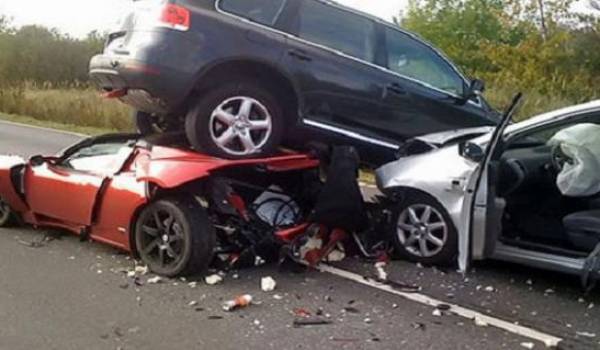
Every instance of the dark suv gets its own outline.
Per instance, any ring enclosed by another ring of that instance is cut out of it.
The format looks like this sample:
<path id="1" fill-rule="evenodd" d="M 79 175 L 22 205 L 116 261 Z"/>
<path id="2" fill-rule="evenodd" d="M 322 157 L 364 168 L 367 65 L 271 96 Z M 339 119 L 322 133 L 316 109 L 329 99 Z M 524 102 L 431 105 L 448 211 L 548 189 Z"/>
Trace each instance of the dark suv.
<path id="1" fill-rule="evenodd" d="M 121 28 L 109 35 L 104 53 L 92 58 L 90 70 L 91 78 L 112 97 L 119 98 L 136 109 L 135 117 L 139 131 L 146 133 L 158 129 L 185 129 L 190 142 L 196 148 L 227 159 L 261 156 L 273 152 L 280 144 L 299 149 L 311 141 L 356 145 L 366 162 L 377 164 L 393 159 L 400 145 L 414 136 L 462 128 L 496 124 L 496 114 L 479 94 L 484 85 L 478 80 L 470 81 L 440 52 L 414 35 L 393 25 L 329 1 L 316 0 L 139 0 L 132 3 L 133 9 L 122 21 Z"/>

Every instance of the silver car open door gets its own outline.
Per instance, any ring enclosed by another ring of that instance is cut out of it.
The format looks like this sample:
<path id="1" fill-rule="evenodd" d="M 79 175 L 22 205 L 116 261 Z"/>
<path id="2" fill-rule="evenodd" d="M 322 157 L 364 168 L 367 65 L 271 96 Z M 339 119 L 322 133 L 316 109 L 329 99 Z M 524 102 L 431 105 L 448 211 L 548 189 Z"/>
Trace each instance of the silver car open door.
<path id="1" fill-rule="evenodd" d="M 463 205 L 463 226 L 468 234 L 460 235 L 459 240 L 459 268 L 462 272 L 467 270 L 472 259 L 483 259 L 493 253 L 495 243 L 501 230 L 500 221 L 502 208 L 502 203 L 497 203 L 494 178 L 496 173 L 494 160 L 497 150 L 502 147 L 504 131 L 511 122 L 514 114 L 522 98 L 522 94 L 517 94 L 494 131 L 484 152 L 479 145 L 466 143 L 462 147 L 461 153 L 471 154 L 471 159 L 477 159 L 480 163 L 468 182 Z"/>

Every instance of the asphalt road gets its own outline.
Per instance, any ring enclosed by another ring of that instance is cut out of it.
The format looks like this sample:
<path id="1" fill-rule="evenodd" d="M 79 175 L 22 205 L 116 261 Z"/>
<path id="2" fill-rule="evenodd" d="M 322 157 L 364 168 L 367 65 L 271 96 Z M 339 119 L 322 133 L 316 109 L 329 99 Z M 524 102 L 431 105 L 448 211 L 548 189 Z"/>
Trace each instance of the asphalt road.
<path id="1" fill-rule="evenodd" d="M 536 350 L 544 348 L 542 343 L 489 326 L 478 326 L 471 320 L 452 315 L 435 316 L 431 307 L 332 275 L 315 271 L 299 274 L 278 271 L 273 265 L 238 272 L 239 276 L 228 275 L 220 286 L 208 286 L 200 280 L 194 288 L 188 284 L 192 280 L 166 280 L 158 284 L 147 284 L 150 275 L 142 276 L 138 286 L 122 272 L 134 268 L 134 263 L 129 257 L 98 243 L 82 243 L 75 237 L 53 231 L 19 228 L 0 230 L 0 349 L 237 349 L 241 348 L 306 349 L 523 349 L 523 343 L 532 342 Z M 451 270 L 446 271 L 395 261 L 387 270 L 394 279 L 421 286 L 423 294 L 563 338 L 562 349 L 600 349 L 600 294 L 597 290 L 587 297 L 581 293 L 577 279 L 568 276 L 497 263 L 480 264 L 465 277 Z M 0 154 L 10 153 L 25 156 L 54 153 L 76 141 L 78 136 L 0 122 Z M 292 326 L 295 308 L 303 308 L 314 314 L 320 309 L 333 322 L 329 325 L 297 329 Z M 252 294 L 259 303 L 229 314 L 219 307 L 223 301 L 244 293 Z M 373 266 L 358 259 L 348 259 L 337 266 L 361 274 L 372 274 Z M 276 292 L 265 293 L 260 290 L 260 277 L 271 276 L 278 282 Z"/>

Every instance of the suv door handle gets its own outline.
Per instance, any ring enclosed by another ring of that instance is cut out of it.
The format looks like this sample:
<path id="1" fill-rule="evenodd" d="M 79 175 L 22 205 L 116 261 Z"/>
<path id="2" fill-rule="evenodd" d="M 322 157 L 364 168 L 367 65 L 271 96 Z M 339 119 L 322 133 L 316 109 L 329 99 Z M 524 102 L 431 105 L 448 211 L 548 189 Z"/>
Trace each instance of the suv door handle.
<path id="1" fill-rule="evenodd" d="M 407 94 L 407 90 L 399 84 L 397 83 L 392 83 L 386 86 L 386 90 L 395 94 L 401 95 L 405 95 Z"/>
<path id="2" fill-rule="evenodd" d="M 301 50 L 300 50 L 293 49 L 288 51 L 288 54 L 293 57 L 299 60 L 308 62 L 312 61 L 312 59 L 308 54 Z"/>

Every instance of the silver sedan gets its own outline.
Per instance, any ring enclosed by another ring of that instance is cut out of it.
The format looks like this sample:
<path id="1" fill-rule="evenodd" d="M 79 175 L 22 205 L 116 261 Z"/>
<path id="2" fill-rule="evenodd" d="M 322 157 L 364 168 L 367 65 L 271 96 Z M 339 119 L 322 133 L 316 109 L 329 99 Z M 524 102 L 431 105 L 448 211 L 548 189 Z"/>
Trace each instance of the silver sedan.
<path id="1" fill-rule="evenodd" d="M 562 194 L 557 185 L 557 179 L 567 165 L 576 167 L 578 160 L 570 158 L 560 151 L 565 147 L 552 146 L 550 141 L 561 131 L 578 126 L 600 124 L 600 100 L 551 112 L 517 123 L 510 123 L 520 98 L 516 98 L 497 128 L 469 129 L 424 136 L 414 140 L 404 147 L 422 150 L 420 154 L 403 157 L 378 169 L 376 174 L 379 189 L 394 201 L 390 213 L 389 228 L 397 254 L 412 261 L 428 264 L 448 264 L 457 260 L 461 271 L 466 271 L 471 261 L 491 258 L 525 264 L 530 266 L 581 275 L 584 284 L 588 286 L 595 280 L 600 271 L 600 195 L 575 196 Z"/>

